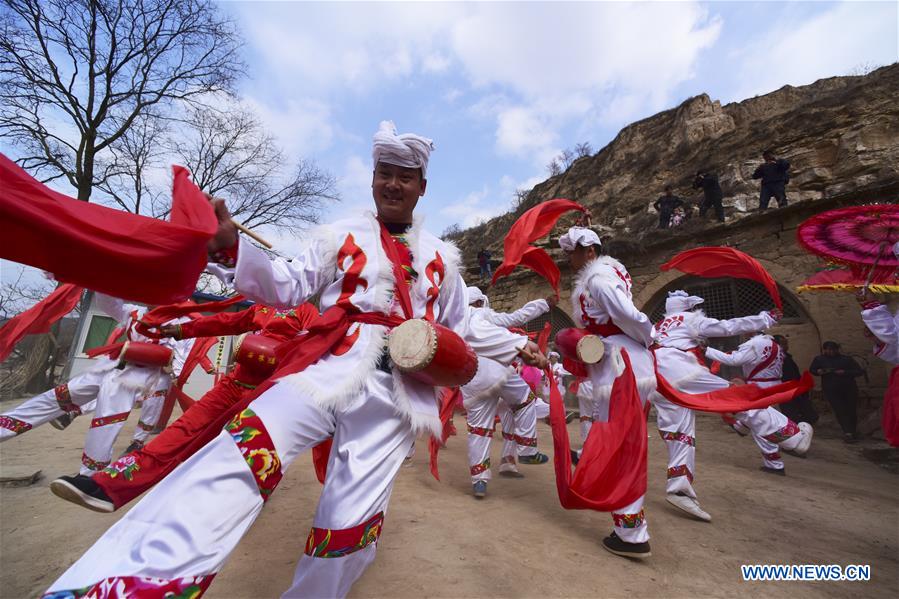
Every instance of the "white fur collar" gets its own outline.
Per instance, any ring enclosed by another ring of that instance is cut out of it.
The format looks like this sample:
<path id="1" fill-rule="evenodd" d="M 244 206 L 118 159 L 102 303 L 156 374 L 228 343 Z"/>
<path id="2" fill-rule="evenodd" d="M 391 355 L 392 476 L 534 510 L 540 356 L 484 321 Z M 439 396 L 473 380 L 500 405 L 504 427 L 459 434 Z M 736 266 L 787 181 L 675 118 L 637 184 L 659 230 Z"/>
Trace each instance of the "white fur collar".
<path id="1" fill-rule="evenodd" d="M 582 289 L 586 287 L 589 280 L 596 276 L 613 280 L 617 284 L 623 282 L 625 283 L 627 294 L 630 299 L 631 291 L 630 278 L 627 270 L 621 262 L 609 256 L 600 256 L 585 265 L 576 275 L 574 289 Z M 628 281 L 623 281 L 621 277 L 626 277 Z"/>

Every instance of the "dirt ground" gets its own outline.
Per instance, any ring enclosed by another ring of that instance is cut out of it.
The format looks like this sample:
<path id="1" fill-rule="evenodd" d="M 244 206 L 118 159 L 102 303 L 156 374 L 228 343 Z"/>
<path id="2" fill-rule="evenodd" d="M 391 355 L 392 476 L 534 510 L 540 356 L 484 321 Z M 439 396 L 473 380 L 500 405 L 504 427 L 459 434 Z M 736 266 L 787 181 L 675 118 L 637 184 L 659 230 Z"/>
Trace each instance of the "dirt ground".
<path id="1" fill-rule="evenodd" d="M 454 437 L 441 456 L 442 484 L 428 474 L 426 450 L 420 448 L 412 466 L 400 470 L 375 563 L 355 585 L 350 597 L 676 597 L 730 597 L 748 594 L 769 597 L 899 597 L 899 477 L 860 455 L 875 442 L 847 446 L 828 431 L 818 433 L 807 460 L 785 456 L 788 477 L 782 478 L 759 472 L 760 456 L 753 442 L 726 430 L 714 415 L 698 417 L 697 489 L 704 508 L 714 517 L 710 524 L 690 520 L 664 501 L 665 447 L 652 427 L 647 508 L 653 556 L 643 564 L 605 553 L 599 541 L 611 528 L 610 516 L 592 511 L 564 511 L 558 504 L 551 465 L 521 466 L 525 480 L 493 479 L 486 500 L 476 501 L 470 494 L 464 438 Z M 119 516 L 89 512 L 51 496 L 47 485 L 55 476 L 75 471 L 88 418 L 81 418 L 63 433 L 45 426 L 0 446 L 0 476 L 23 476 L 42 469 L 44 477 L 30 487 L 0 488 L 0 598 L 37 597 Z M 207 594 L 211 598 L 276 597 L 289 586 L 295 562 L 303 549 L 319 489 L 307 455 L 296 461 L 250 532 L 239 545 Z M 870 564 L 871 582 L 743 582 L 740 564 L 783 564 Z M 548 426 L 539 424 L 542 451 L 552 454 Z M 128 443 L 133 416 L 120 440 L 121 449 Z M 570 424 L 572 439 L 577 439 L 576 423 Z M 498 462 L 499 446 L 494 442 L 494 462 Z"/>

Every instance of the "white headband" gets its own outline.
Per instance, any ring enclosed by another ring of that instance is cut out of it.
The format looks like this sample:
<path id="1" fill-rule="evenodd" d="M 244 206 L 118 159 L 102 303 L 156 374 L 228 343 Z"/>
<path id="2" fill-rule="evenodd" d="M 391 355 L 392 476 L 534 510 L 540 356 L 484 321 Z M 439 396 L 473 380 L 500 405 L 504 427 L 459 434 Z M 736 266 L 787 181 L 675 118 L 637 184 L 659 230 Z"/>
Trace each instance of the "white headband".
<path id="1" fill-rule="evenodd" d="M 393 121 L 382 121 L 377 132 L 373 135 L 373 147 L 372 152 L 373 164 L 375 168 L 379 162 L 409 168 L 421 168 L 422 178 L 425 178 L 430 154 L 434 147 L 432 140 L 415 134 L 398 134 Z"/>

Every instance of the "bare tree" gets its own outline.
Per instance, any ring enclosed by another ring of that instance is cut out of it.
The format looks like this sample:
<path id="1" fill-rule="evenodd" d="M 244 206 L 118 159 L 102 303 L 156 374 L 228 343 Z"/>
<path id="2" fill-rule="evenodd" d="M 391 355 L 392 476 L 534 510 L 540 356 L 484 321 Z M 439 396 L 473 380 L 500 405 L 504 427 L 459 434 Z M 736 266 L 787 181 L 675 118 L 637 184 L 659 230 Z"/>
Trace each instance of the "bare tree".
<path id="1" fill-rule="evenodd" d="M 172 149 L 192 174 L 197 185 L 206 192 L 227 197 L 231 213 L 246 225 L 252 227 L 267 225 L 290 229 L 317 222 L 325 202 L 339 200 L 334 177 L 308 160 L 300 160 L 288 174 L 281 168 L 287 161 L 282 151 L 253 114 L 240 106 L 231 105 L 223 109 L 206 107 L 193 109 Z"/>
<path id="2" fill-rule="evenodd" d="M 551 160 L 546 166 L 546 168 L 550 176 L 557 176 L 562 174 L 563 170 L 562 164 L 560 162 L 558 157 Z"/>
<path id="3" fill-rule="evenodd" d="M 582 142 L 575 145 L 574 151 L 576 155 L 576 158 L 580 158 L 592 155 L 592 148 L 590 142 Z"/>
<path id="4" fill-rule="evenodd" d="M 113 145 L 118 142 L 142 115 L 159 114 L 174 102 L 188 101 L 203 94 L 229 89 L 244 69 L 237 57 L 239 41 L 234 24 L 221 16 L 209 0 L 5 0 L 0 17 L 0 133 L 22 152 L 17 161 L 46 181 L 65 177 L 77 191 L 77 199 L 89 201 L 94 186 L 105 184 L 109 171 L 100 165 Z"/>
<path id="5" fill-rule="evenodd" d="M 574 161 L 575 156 L 574 152 L 570 149 L 565 149 L 560 153 L 558 158 L 561 165 L 563 171 L 568 169 Z"/>

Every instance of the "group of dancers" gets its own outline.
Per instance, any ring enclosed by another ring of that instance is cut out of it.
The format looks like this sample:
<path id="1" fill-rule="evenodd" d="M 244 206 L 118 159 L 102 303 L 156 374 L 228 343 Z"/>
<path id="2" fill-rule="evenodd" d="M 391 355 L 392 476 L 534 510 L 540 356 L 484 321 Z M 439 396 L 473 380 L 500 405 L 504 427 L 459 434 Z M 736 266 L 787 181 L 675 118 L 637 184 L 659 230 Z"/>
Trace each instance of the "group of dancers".
<path id="1" fill-rule="evenodd" d="M 51 489 L 57 496 L 97 512 L 112 512 L 150 491 L 50 586 L 44 597 L 201 596 L 270 498 L 290 465 L 300 453 L 312 449 L 323 486 L 305 548 L 285 597 L 343 597 L 374 559 L 395 477 L 419 434 L 441 437 L 440 390 L 396 367 L 387 348 L 390 332 L 410 319 L 422 319 L 458 334 L 476 356 L 477 371 L 459 390 L 467 424 L 468 454 L 473 496 L 484 499 L 491 476 L 490 444 L 499 418 L 504 443 L 498 473 L 520 478 L 518 464 L 543 464 L 549 458 L 538 450 L 537 421 L 548 414 L 549 386 L 560 386 L 565 372 L 557 354 L 548 356 L 520 327 L 554 307 L 555 297 L 533 301 L 510 313 L 494 312 L 481 289 L 465 286 L 457 248 L 426 231 L 414 208 L 425 192 L 432 140 L 413 134 L 400 134 L 386 121 L 374 136 L 372 193 L 376 210 L 316 228 L 295 259 L 273 258 L 239 235 L 222 200 L 214 200 L 219 229 L 207 246 L 217 274 L 255 304 L 245 310 L 192 318 L 181 316 L 150 328 L 139 326 L 145 309 L 98 294 L 99 305 L 122 324 L 128 341 L 158 345 L 171 353 L 166 365 L 152 365 L 126 356 L 104 357 L 90 370 L 0 416 L 0 441 L 59 417 L 94 410 L 79 474 L 53 480 Z M 558 238 L 573 272 L 572 311 L 576 325 L 602 338 L 606 354 L 577 381 L 582 437 L 586 441 L 594 422 L 607 422 L 626 352 L 641 402 L 656 407 L 658 430 L 668 449 L 666 500 L 697 520 L 710 521 L 694 490 L 696 438 L 694 411 L 665 399 L 658 389 L 659 376 L 683 393 L 706 393 L 734 385 L 709 371 L 707 359 L 743 368 L 743 384 L 765 387 L 780 383 L 784 352 L 763 332 L 778 323 L 778 310 L 727 320 L 710 319 L 700 310 L 703 299 L 678 290 L 669 294 L 664 319 L 655 325 L 633 304 L 630 274 L 621 262 L 604 254 L 598 235 L 588 227 L 574 226 Z M 144 395 L 141 432 L 156 425 L 152 397 L 161 397 L 177 377 L 195 338 L 242 334 L 254 350 L 240 352 L 236 367 L 152 441 L 135 445 L 123 456 L 113 460 L 113 445 L 130 411 Z M 814 431 L 769 407 L 732 414 L 733 427 L 757 442 L 765 473 L 785 474 L 781 451 L 803 456 L 809 449 Z M 601 543 L 613 554 L 639 559 L 651 556 L 643 496 L 611 511 L 613 530 Z M 888 349 L 880 354 L 898 362 L 897 321 L 885 306 L 870 304 L 864 320 Z M 747 335 L 747 341 L 730 354 L 705 347 L 709 338 Z"/>

